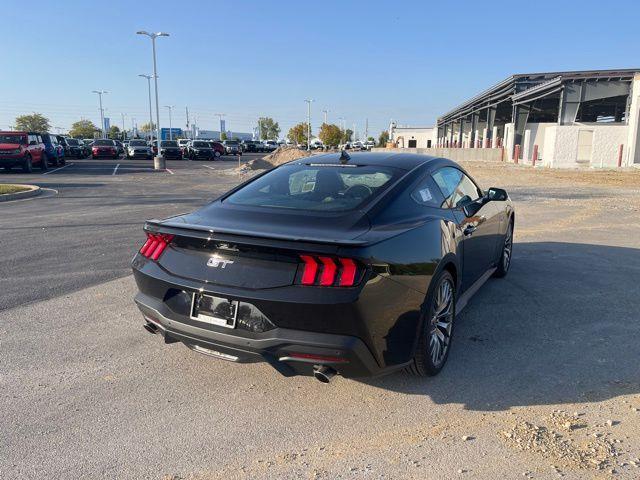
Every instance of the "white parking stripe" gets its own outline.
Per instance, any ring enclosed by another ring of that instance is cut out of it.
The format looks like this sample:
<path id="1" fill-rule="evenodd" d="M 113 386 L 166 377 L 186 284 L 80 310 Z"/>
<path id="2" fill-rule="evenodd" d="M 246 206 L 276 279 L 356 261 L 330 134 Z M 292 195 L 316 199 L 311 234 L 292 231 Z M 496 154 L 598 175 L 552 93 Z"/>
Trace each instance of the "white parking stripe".
<path id="1" fill-rule="evenodd" d="M 68 163 L 70 164 L 65 164 L 64 166 L 57 168 L 56 169 L 47 171 L 42 174 L 45 175 L 52 173 L 70 166 L 75 165 L 72 163 Z"/>
<path id="2" fill-rule="evenodd" d="M 212 170 L 216 170 L 215 168 L 207 165 L 201 165 L 204 167 Z"/>
<path id="3" fill-rule="evenodd" d="M 174 172 L 171 170 L 167 168 L 165 168 L 166 171 L 173 175 L 174 175 Z"/>
<path id="4" fill-rule="evenodd" d="M 118 169 L 120 165 L 121 164 L 117 164 L 114 169 L 112 175 L 113 176 L 115 176 Z"/>

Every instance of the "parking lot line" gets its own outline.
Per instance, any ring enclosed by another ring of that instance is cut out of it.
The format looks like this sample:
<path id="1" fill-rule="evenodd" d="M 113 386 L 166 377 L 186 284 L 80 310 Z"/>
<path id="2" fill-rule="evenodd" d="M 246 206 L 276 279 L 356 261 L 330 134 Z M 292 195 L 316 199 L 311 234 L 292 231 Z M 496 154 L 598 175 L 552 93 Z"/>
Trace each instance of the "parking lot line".
<path id="1" fill-rule="evenodd" d="M 174 175 L 174 172 L 171 170 L 167 168 L 164 169 L 172 175 Z"/>
<path id="2" fill-rule="evenodd" d="M 52 173 L 70 166 L 74 165 L 74 163 L 70 163 L 58 168 L 55 168 L 57 169 L 47 171 L 42 174 L 45 175 Z"/>
<path id="3" fill-rule="evenodd" d="M 115 176 L 118 169 L 120 165 L 121 164 L 117 164 L 114 169 L 112 175 L 113 176 Z"/>
<path id="4" fill-rule="evenodd" d="M 203 167 L 213 170 L 215 170 L 215 168 L 207 165 L 202 165 Z"/>

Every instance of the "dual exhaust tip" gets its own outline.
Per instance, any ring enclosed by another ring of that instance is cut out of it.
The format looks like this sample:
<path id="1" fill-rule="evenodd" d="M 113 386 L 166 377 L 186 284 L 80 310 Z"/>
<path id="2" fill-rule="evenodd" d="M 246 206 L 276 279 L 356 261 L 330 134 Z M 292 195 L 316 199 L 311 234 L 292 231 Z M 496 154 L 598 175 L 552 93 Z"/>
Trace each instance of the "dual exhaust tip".
<path id="1" fill-rule="evenodd" d="M 336 370 L 332 368 L 325 365 L 314 365 L 313 370 L 313 376 L 319 381 L 326 384 L 330 383 L 331 379 L 337 374 Z M 152 334 L 157 334 L 159 330 L 158 326 L 153 323 L 147 321 L 144 325 L 145 330 Z"/>

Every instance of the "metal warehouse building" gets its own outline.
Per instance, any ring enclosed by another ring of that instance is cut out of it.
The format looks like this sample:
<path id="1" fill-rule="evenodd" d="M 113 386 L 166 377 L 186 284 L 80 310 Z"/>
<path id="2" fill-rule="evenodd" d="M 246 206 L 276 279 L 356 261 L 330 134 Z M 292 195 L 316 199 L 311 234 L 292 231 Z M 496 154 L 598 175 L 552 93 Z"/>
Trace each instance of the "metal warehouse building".
<path id="1" fill-rule="evenodd" d="M 490 148 L 503 150 L 506 159 L 527 163 L 535 161 L 551 167 L 565 167 L 588 166 L 597 167 L 640 166 L 639 124 L 640 118 L 640 69 L 609 70 L 519 74 L 510 77 L 465 102 L 439 118 L 437 124 L 437 148 Z"/>

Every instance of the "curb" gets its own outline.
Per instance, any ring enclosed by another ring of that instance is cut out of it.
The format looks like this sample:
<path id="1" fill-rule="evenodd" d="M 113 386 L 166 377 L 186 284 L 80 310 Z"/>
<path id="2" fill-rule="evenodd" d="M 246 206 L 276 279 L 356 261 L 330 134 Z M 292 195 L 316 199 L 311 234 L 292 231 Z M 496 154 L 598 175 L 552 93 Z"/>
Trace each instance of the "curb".
<path id="1" fill-rule="evenodd" d="M 42 191 L 40 187 L 32 185 L 16 184 L 11 184 L 14 185 L 24 187 L 30 190 L 8 194 L 0 194 L 0 203 L 3 202 L 24 199 L 41 195 Z"/>

